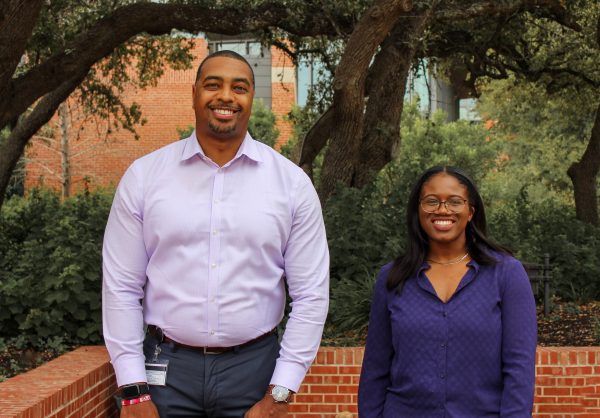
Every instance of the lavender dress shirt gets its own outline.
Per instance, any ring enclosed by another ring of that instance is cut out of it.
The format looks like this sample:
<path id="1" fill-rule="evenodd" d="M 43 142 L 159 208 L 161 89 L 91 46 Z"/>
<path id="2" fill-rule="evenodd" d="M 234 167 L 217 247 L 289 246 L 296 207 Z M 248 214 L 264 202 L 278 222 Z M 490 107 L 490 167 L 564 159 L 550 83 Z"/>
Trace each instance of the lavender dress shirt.
<path id="1" fill-rule="evenodd" d="M 144 323 L 160 326 L 170 338 L 185 344 L 197 346 L 232 346 L 244 343 L 273 329 L 282 319 L 285 301 L 284 273 L 292 300 L 292 309 L 271 383 L 297 391 L 318 349 L 328 307 L 329 257 L 319 199 L 310 180 L 301 169 L 269 147 L 254 140 L 247 134 L 234 159 L 221 167 L 206 157 L 193 133 L 191 137 L 171 144 L 135 161 L 125 173 L 117 190 L 105 232 L 103 252 L 103 312 L 104 336 L 116 374 L 118 385 L 146 380 L 142 348 Z"/>
<path id="2" fill-rule="evenodd" d="M 428 266 L 426 262 L 414 277 L 407 280 L 401 294 L 387 290 L 386 283 L 391 264 L 386 265 L 379 274 L 375 288 L 359 390 L 359 414 L 360 418 L 391 417 L 448 418 L 482 418 L 486 417 L 519 418 L 531 417 L 534 391 L 537 330 L 535 304 L 529 280 L 520 262 L 508 255 L 495 255 L 501 261 L 491 266 L 480 266 L 474 261 L 467 263 L 470 267 L 451 299 L 445 304 L 439 299 L 425 273 Z"/>

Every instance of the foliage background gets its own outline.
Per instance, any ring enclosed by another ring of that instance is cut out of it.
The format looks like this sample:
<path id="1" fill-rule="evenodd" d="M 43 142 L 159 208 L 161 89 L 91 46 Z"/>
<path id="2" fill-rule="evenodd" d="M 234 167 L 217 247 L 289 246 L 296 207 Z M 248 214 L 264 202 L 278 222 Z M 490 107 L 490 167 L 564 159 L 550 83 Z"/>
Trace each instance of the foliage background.
<path id="1" fill-rule="evenodd" d="M 504 122 L 489 126 L 461 121 L 445 123 L 445 114 L 435 114 L 429 119 L 420 116 L 417 104 L 407 105 L 403 117 L 401 146 L 395 159 L 380 173 L 375 182 L 362 190 L 342 188 L 328 201 L 324 211 L 331 255 L 331 304 L 326 337 L 336 337 L 337 343 L 344 342 L 344 333 L 349 331 L 360 334 L 366 330 L 373 283 L 380 267 L 401 253 L 405 244 L 404 222 L 406 201 L 412 184 L 423 170 L 433 165 L 446 164 L 459 166 L 469 172 L 479 187 L 485 202 L 491 237 L 514 250 L 516 256 L 524 261 L 536 262 L 549 252 L 554 268 L 553 293 L 562 299 L 576 302 L 600 300 L 600 230 L 575 219 L 571 187 L 564 174 L 570 160 L 582 152 L 582 141 L 576 139 L 587 136 L 586 127 L 576 126 L 570 130 L 555 124 L 550 128 L 538 111 L 544 98 L 536 97 L 528 102 L 525 94 L 517 101 L 502 99 L 503 105 L 488 106 L 484 97 L 481 107 L 492 121 L 496 116 Z M 13 196 L 0 211 L 0 317 L 3 338 L 18 338 L 19 344 L 37 347 L 65 344 L 101 344 L 101 249 L 103 233 L 112 198 L 112 190 L 85 191 L 62 202 L 54 193 L 46 190 L 33 190 L 25 197 Z M 298 130 L 306 129 L 306 119 L 314 118 L 314 113 L 306 109 L 295 109 Z M 489 86 L 489 99 L 506 90 L 507 85 Z M 273 129 L 274 119 L 261 117 L 265 129 Z"/>
<path id="2" fill-rule="evenodd" d="M 584 147 L 583 139 L 589 136 L 590 124 L 582 123 L 586 115 L 571 108 L 573 118 L 554 123 L 551 114 L 560 107 L 568 117 L 565 103 L 557 99 L 549 103 L 544 91 L 525 90 L 508 101 L 509 93 L 497 101 L 493 95 L 506 91 L 507 83 L 500 82 L 488 87 L 487 103 L 485 95 L 480 111 L 493 120 L 502 120 L 502 124 L 470 124 L 465 121 L 443 123 L 444 114 L 434 114 L 430 120 L 420 116 L 415 104 L 405 109 L 402 126 L 402 142 L 397 158 L 380 173 L 375 183 L 363 190 L 339 189 L 325 207 L 325 215 L 331 254 L 331 302 L 328 333 L 329 337 L 365 329 L 368 323 L 368 310 L 364 301 L 370 299 L 370 292 L 379 268 L 402 253 L 405 243 L 405 205 L 412 185 L 423 170 L 435 165 L 451 165 L 460 167 L 467 171 L 478 186 L 484 200 L 490 237 L 513 251 L 516 257 L 525 262 L 541 262 L 545 253 L 550 254 L 553 271 L 552 291 L 555 297 L 579 303 L 600 298 L 600 228 L 576 220 L 571 184 L 565 174 L 569 164 L 580 156 Z"/>
<path id="3" fill-rule="evenodd" d="M 23 343 L 38 346 L 50 338 L 61 338 L 66 342 L 76 344 L 101 342 L 100 328 L 101 294 L 101 253 L 102 239 L 112 197 L 112 193 L 104 191 L 85 192 L 61 202 L 56 194 L 50 191 L 32 190 L 26 198 L 15 196 L 8 200 L 0 215 L 0 326 L 3 338 L 19 337 Z"/>

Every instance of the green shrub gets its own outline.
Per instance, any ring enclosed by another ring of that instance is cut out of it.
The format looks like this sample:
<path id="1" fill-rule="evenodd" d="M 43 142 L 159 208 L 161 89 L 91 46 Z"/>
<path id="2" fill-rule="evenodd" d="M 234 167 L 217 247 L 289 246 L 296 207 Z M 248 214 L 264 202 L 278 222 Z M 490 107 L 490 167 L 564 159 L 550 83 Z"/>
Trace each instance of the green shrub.
<path id="1" fill-rule="evenodd" d="M 0 214 L 0 304 L 3 308 L 0 312 L 0 325 L 6 338 L 19 336 L 35 346 L 49 337 L 61 337 L 67 343 L 101 343 L 101 251 L 103 234 L 113 194 L 105 192 L 82 193 L 61 203 L 56 195 L 50 191 L 33 190 L 26 198 L 14 197 L 5 203 Z"/>
<path id="2" fill-rule="evenodd" d="M 276 121 L 276 115 L 264 104 L 262 100 L 258 99 L 253 102 L 251 117 L 249 121 L 248 130 L 253 138 L 272 147 L 274 146 L 279 136 L 279 130 L 275 127 Z"/>
<path id="3" fill-rule="evenodd" d="M 331 306 L 329 314 L 331 323 L 333 324 L 338 332 L 344 332 L 353 331 L 362 336 L 366 331 L 368 327 L 369 316 L 374 286 L 376 278 L 376 274 L 369 274 L 365 273 L 355 280 L 349 279 L 345 279 L 339 280 L 331 290 L 331 295 L 330 302 Z"/>
<path id="4" fill-rule="evenodd" d="M 28 339 L 21 337 L 15 337 L 7 339 L 0 338 L 0 382 L 38 366 L 49 360 L 58 356 L 68 351 L 70 347 L 66 346 L 60 337 L 56 338 L 52 337 L 39 341 L 35 350 L 32 349 Z"/>
<path id="5" fill-rule="evenodd" d="M 327 232 L 331 263 L 330 270 L 333 281 L 344 279 L 349 280 L 361 280 L 365 274 L 369 275 L 391 259 L 395 258 L 403 246 L 403 234 L 398 230 L 403 226 L 404 209 L 398 207 L 390 201 L 382 202 L 383 197 L 380 190 L 374 186 L 369 186 L 362 190 L 347 188 L 339 189 L 329 201 L 324 211 L 324 215 Z"/>
<path id="6" fill-rule="evenodd" d="M 576 219 L 573 208 L 556 197 L 550 197 L 541 201 L 531 202 L 527 194 L 522 192 L 514 203 L 505 202 L 493 205 L 489 211 L 489 223 L 492 237 L 502 244 L 509 246 L 522 261 L 533 262 L 540 262 L 546 253 L 550 255 L 550 261 L 553 266 L 551 286 L 551 291 L 563 300 L 582 302 L 600 299 L 600 263 L 600 228 L 582 222 Z"/>
<path id="7" fill-rule="evenodd" d="M 327 203 L 324 212 L 331 257 L 331 306 L 328 320 L 330 336 L 354 327 L 361 331 L 368 320 L 368 312 L 364 307 L 371 294 L 368 285 L 381 266 L 397 257 L 403 251 L 405 240 L 405 209 L 410 189 L 421 172 L 434 165 L 453 165 L 466 169 L 478 186 L 485 203 L 490 237 L 513 250 L 522 262 L 542 262 L 545 253 L 550 254 L 553 269 L 551 292 L 563 300 L 581 302 L 600 299 L 600 228 L 585 224 L 576 219 L 573 203 L 566 192 L 547 188 L 542 184 L 531 184 L 509 170 L 503 172 L 505 165 L 502 157 L 503 147 L 501 142 L 488 138 L 489 133 L 483 127 L 462 122 L 444 124 L 437 114 L 430 120 L 420 118 L 413 107 L 408 107 L 403 117 L 402 142 L 399 157 L 380 172 L 374 183 L 362 190 L 343 188 L 337 190 Z"/>

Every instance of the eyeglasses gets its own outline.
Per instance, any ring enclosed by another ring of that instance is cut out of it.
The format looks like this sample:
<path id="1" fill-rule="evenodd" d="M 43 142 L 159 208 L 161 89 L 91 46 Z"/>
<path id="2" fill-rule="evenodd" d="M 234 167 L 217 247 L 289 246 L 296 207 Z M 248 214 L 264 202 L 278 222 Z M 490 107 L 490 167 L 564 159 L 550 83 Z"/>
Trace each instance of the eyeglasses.
<path id="1" fill-rule="evenodd" d="M 426 197 L 420 200 L 420 205 L 423 210 L 428 213 L 433 213 L 439 210 L 442 204 L 443 204 L 448 211 L 452 213 L 459 213 L 463 211 L 466 205 L 467 200 L 457 197 L 452 197 L 443 202 L 438 199 L 433 197 Z"/>

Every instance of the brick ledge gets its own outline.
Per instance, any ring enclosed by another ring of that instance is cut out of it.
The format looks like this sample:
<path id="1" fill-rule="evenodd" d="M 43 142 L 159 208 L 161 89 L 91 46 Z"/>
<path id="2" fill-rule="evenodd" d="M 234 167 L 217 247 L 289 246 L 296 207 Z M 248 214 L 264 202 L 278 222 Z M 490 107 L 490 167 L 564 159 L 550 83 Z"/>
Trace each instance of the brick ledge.
<path id="1" fill-rule="evenodd" d="M 101 346 L 90 346 L 79 348 L 35 369 L 0 383 L 0 418 L 84 418 L 117 417 L 117 412 L 111 395 L 116 389 L 114 373 L 105 348 Z M 600 417 L 600 347 L 538 347 L 536 358 L 536 392 L 533 418 L 561 418 L 566 416 L 581 418 Z M 357 387 L 364 350 L 360 347 L 321 347 L 313 365 L 309 371 L 291 409 L 290 418 L 348 418 L 356 416 Z"/>

